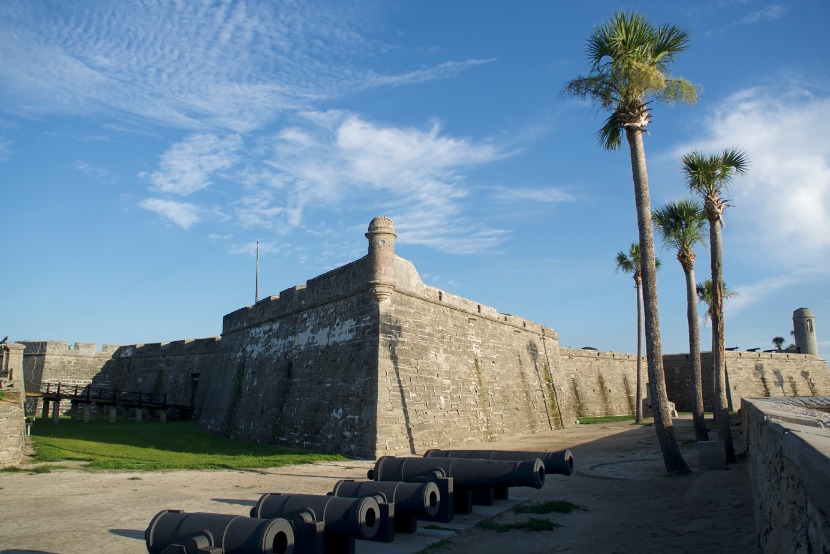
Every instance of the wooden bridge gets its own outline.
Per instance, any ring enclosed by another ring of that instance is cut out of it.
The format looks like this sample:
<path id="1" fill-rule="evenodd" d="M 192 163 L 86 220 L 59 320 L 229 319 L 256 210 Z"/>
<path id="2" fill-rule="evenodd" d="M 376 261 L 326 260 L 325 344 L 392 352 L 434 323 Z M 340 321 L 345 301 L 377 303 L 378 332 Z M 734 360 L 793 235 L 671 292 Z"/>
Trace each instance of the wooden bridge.
<path id="1" fill-rule="evenodd" d="M 72 407 L 72 418 L 88 422 L 92 405 L 97 406 L 99 419 L 101 419 L 105 410 L 109 412 L 109 422 L 115 422 L 118 407 L 122 408 L 125 419 L 133 412 L 137 421 L 141 421 L 144 409 L 152 417 L 153 412 L 158 413 L 160 421 L 166 421 L 168 411 L 179 419 L 186 420 L 190 418 L 193 412 L 193 406 L 167 403 L 167 394 L 156 394 L 140 391 L 128 391 L 92 385 L 65 385 L 59 382 L 42 385 L 39 390 L 25 392 L 27 397 L 43 400 L 42 418 L 46 419 L 49 414 L 49 408 L 52 407 L 52 419 L 54 423 L 59 420 L 61 400 L 70 400 Z"/>

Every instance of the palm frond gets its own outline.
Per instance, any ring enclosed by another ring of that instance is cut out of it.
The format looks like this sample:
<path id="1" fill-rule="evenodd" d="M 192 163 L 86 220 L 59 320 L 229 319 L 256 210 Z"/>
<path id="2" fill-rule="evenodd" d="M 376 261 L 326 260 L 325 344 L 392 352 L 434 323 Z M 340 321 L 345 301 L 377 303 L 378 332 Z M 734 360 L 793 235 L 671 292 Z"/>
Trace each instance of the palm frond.
<path id="1" fill-rule="evenodd" d="M 603 125 L 597 133 L 598 141 L 604 149 L 612 151 L 618 150 L 622 144 L 622 135 L 623 131 L 618 120 L 616 111 L 607 117 Z"/>

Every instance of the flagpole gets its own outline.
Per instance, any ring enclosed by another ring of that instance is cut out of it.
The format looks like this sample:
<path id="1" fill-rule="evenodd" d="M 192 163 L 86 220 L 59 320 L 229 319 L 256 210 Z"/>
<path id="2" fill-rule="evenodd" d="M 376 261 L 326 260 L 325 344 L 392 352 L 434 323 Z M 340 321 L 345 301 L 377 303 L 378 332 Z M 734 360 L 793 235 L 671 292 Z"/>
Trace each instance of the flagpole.
<path id="1" fill-rule="evenodd" d="M 259 241 L 256 241 L 256 266 L 255 289 L 255 303 L 259 302 L 258 301 L 258 284 L 259 262 Z"/>

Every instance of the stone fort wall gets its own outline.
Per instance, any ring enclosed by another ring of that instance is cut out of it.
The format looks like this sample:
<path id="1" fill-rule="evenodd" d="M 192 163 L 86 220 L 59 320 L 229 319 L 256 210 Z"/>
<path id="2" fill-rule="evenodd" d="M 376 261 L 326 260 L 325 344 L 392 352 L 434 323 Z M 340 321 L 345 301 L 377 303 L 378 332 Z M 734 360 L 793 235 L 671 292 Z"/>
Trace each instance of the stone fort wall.
<path id="1" fill-rule="evenodd" d="M 780 352 L 770 353 L 725 351 L 725 360 L 728 376 L 728 387 L 731 404 L 736 411 L 744 398 L 776 397 L 785 396 L 830 396 L 830 371 L 826 361 L 813 355 Z M 669 399 L 676 403 L 678 411 L 691 411 L 690 372 L 689 354 L 664 355 L 664 368 Z M 713 404 L 714 390 L 711 352 L 703 352 L 701 357 L 704 409 L 710 412 Z"/>
<path id="2" fill-rule="evenodd" d="M 220 351 L 207 381 L 200 421 L 200 429 L 238 438 L 272 442 L 322 451 L 338 452 L 355 456 L 374 455 L 377 394 L 378 308 L 367 280 L 368 260 L 364 258 L 311 280 L 305 285 L 292 288 L 225 316 Z"/>
<path id="3" fill-rule="evenodd" d="M 32 387 L 45 382 L 94 383 L 116 388 L 168 394 L 169 403 L 194 404 L 201 429 L 233 437 L 372 458 L 383 454 L 420 453 L 429 448 L 462 446 L 466 443 L 501 439 L 509 434 L 548 430 L 576 424 L 580 418 L 631 414 L 635 412 L 636 355 L 559 348 L 557 331 L 423 284 L 413 264 L 394 255 L 394 231 L 388 218 L 375 218 L 367 234 L 370 244 L 367 256 L 225 316 L 221 337 L 116 347 L 107 345 L 99 352 L 89 343 L 27 342 L 23 368 Z M 727 356 L 733 404 L 743 397 L 770 394 L 830 394 L 830 373 L 824 360 L 808 355 L 728 352 Z M 683 354 L 665 357 L 669 399 L 688 411 L 688 363 Z M 705 388 L 711 389 L 711 370 L 706 377 Z"/>

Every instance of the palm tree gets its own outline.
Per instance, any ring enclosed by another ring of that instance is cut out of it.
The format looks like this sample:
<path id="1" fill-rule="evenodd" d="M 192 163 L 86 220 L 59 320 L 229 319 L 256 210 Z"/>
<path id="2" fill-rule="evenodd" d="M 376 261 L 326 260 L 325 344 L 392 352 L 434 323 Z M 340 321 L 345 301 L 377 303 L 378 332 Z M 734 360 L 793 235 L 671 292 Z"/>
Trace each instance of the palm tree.
<path id="1" fill-rule="evenodd" d="M 705 422 L 702 389 L 702 383 L 696 287 L 694 272 L 695 253 L 693 248 L 698 244 L 705 244 L 704 229 L 706 222 L 702 207 L 693 200 L 688 199 L 667 204 L 653 212 L 653 221 L 666 246 L 677 249 L 677 258 L 684 271 L 686 283 L 687 311 L 687 318 L 691 367 L 690 375 L 693 422 L 696 440 L 701 441 L 709 440 Z"/>
<path id="2" fill-rule="evenodd" d="M 621 270 L 625 273 L 629 273 L 633 274 L 636 292 L 637 314 L 637 360 L 636 383 L 636 398 L 635 423 L 641 423 L 642 419 L 642 400 L 643 402 L 642 386 L 642 287 L 640 248 L 639 243 L 632 243 L 628 254 L 622 251 L 618 252 L 616 256 L 616 267 L 617 271 Z M 660 267 L 660 260 L 655 258 L 655 263 L 656 267 Z"/>
<path id="3" fill-rule="evenodd" d="M 686 80 L 668 77 L 667 71 L 677 55 L 687 49 L 689 36 L 687 31 L 674 25 L 656 27 L 638 13 L 616 12 L 609 21 L 593 30 L 587 42 L 586 52 L 591 65 L 590 74 L 572 80 L 565 85 L 564 94 L 593 101 L 611 112 L 598 134 L 600 145 L 609 150 L 619 150 L 624 134 L 629 145 L 641 255 L 641 272 L 644 301 L 646 346 L 649 378 L 653 392 L 654 424 L 667 472 L 684 474 L 690 471 L 680 452 L 675 436 L 665 387 L 657 306 L 656 269 L 651 222 L 651 213 L 643 135 L 651 117 L 649 105 L 652 100 L 693 103 L 696 99 L 696 89 Z"/>
<path id="4" fill-rule="evenodd" d="M 782 347 L 785 341 L 784 337 L 777 336 L 772 339 L 772 342 L 776 348 L 779 352 L 782 351 Z"/>
<path id="5" fill-rule="evenodd" d="M 696 284 L 696 292 L 698 299 L 698 301 L 707 305 L 707 309 L 703 317 L 703 321 L 705 325 L 711 317 L 712 311 L 712 281 L 708 279 L 701 283 Z M 739 293 L 727 287 L 724 282 L 722 298 L 724 302 L 734 297 L 739 296 Z"/>
<path id="6" fill-rule="evenodd" d="M 718 432 L 719 440 L 724 440 L 727 462 L 735 462 L 736 458 L 729 425 L 728 403 L 726 386 L 723 309 L 723 293 L 724 289 L 722 263 L 722 245 L 721 228 L 723 224 L 723 212 L 729 205 L 721 196 L 736 175 L 745 173 L 748 165 L 748 156 L 738 149 L 726 149 L 719 154 L 707 155 L 694 151 L 683 157 L 684 172 L 689 189 L 703 198 L 704 208 L 709 225 L 712 282 L 711 295 L 711 314 L 713 338 L 713 366 L 716 392 L 715 417 L 718 423 Z"/>

